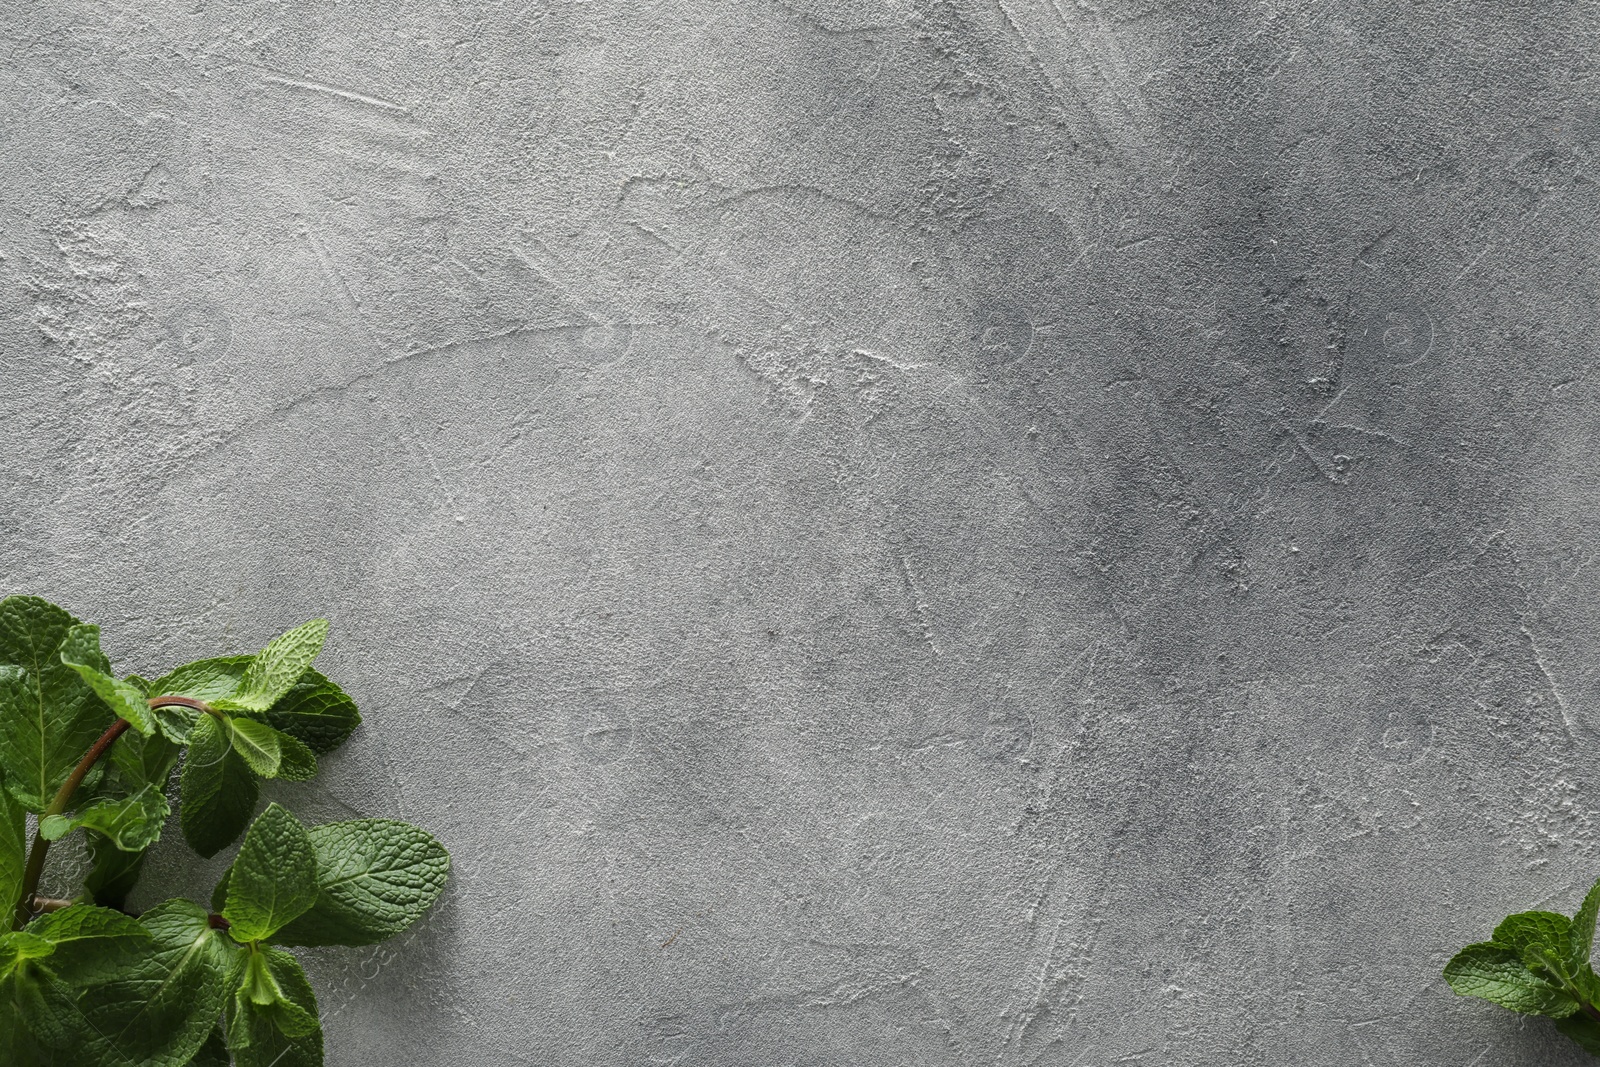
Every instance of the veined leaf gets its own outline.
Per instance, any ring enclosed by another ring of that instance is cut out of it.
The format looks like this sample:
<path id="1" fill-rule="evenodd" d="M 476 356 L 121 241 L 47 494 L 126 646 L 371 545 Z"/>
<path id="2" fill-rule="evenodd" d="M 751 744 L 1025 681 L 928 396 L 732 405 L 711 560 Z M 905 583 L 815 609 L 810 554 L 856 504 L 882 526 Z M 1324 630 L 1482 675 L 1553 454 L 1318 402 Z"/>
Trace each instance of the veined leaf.
<path id="1" fill-rule="evenodd" d="M 303 676 L 321 650 L 327 635 L 328 625 L 326 619 L 316 619 L 307 622 L 277 637 L 252 658 L 237 691 L 214 704 L 220 709 L 265 713 Z"/>
<path id="2" fill-rule="evenodd" d="M 198 661 L 179 667 L 150 684 L 150 696 L 171 695 L 182 695 L 208 703 L 213 703 L 231 695 L 239 688 L 252 656 L 224 656 Z"/>
<path id="3" fill-rule="evenodd" d="M 315 994 L 294 956 L 281 950 L 265 947 L 258 950 L 265 981 L 261 974 L 241 976 L 238 990 L 228 1005 L 227 1028 L 237 1067 L 323 1067 L 323 1043 Z M 265 996 L 270 989 L 271 1001 L 260 1005 L 251 995 Z"/>
<path id="4" fill-rule="evenodd" d="M 129 852 L 141 852 L 158 840 L 171 810 L 163 792 L 155 786 L 146 784 L 130 796 L 98 800 L 71 815 L 47 816 L 40 821 L 40 834 L 45 840 L 54 841 L 79 828 L 93 829 L 106 837 L 119 849 Z"/>
<path id="5" fill-rule="evenodd" d="M 318 895 L 316 856 L 306 829 L 284 807 L 271 803 L 249 828 L 228 877 L 226 901 L 221 913 L 231 925 L 230 935 L 239 942 L 263 941 L 311 907 Z"/>
<path id="6" fill-rule="evenodd" d="M 117 717 L 127 720 L 135 731 L 147 736 L 155 732 L 156 724 L 143 692 L 130 683 L 117 679 L 100 666 L 107 662 L 100 646 L 100 628 L 96 625 L 78 625 L 69 630 L 60 650 L 60 660 L 83 680 Z"/>
<path id="7" fill-rule="evenodd" d="M 1518 1012 L 1562 1018 L 1579 1010 L 1578 1002 L 1565 991 L 1531 972 L 1524 962 L 1522 954 L 1515 946 L 1494 942 L 1468 945 L 1447 964 L 1443 975 L 1456 994 L 1482 998 Z"/>
<path id="8" fill-rule="evenodd" d="M 315 850 L 319 890 L 313 908 L 278 932 L 275 940 L 285 944 L 310 946 L 375 944 L 398 934 L 420 918 L 435 902 L 446 884 L 450 866 L 449 854 L 430 834 L 418 827 L 399 821 L 367 819 L 329 823 L 311 828 L 308 835 Z"/>
<path id="9" fill-rule="evenodd" d="M 18 903 L 22 890 L 28 845 L 24 808 L 4 789 L 3 778 L 0 778 L 0 915 L 9 918 L 12 908 Z M 4 929 L 6 924 L 4 919 L 0 919 L 0 929 Z"/>
<path id="10" fill-rule="evenodd" d="M 307 669 L 300 679 L 267 713 L 267 721 L 276 728 L 302 741 L 318 756 L 326 755 L 342 745 L 362 720 L 354 701 L 341 688 L 314 669 Z"/>
<path id="11" fill-rule="evenodd" d="M 41 814 L 83 754 L 115 720 L 113 713 L 78 674 L 61 660 L 61 646 L 78 621 L 65 611 L 38 598 L 13 596 L 0 601 L 0 770 L 4 771 L 7 789 L 29 810 Z M 92 665 L 109 673 L 109 666 L 101 655 Z"/>
<path id="12" fill-rule="evenodd" d="M 209 858 L 233 843 L 246 828 L 259 796 L 259 782 L 250 767 L 228 741 L 215 718 L 205 714 L 195 727 L 180 778 L 180 825 L 190 846 L 203 857 Z"/>
<path id="13" fill-rule="evenodd" d="M 186 1067 L 206 1043 L 227 998 L 230 977 L 241 951 L 222 931 L 212 928 L 206 910 L 187 900 L 169 900 L 144 913 L 138 921 L 151 935 L 149 950 L 141 954 L 134 969 L 119 980 L 90 990 L 83 997 L 82 1006 L 108 1041 L 129 1063 L 144 1067 Z"/>
<path id="14" fill-rule="evenodd" d="M 50 944 L 53 948 L 48 965 L 50 970 L 71 985 L 81 987 L 118 978 L 150 947 L 150 935 L 136 919 L 111 909 L 79 903 L 34 919 L 23 931 Z"/>

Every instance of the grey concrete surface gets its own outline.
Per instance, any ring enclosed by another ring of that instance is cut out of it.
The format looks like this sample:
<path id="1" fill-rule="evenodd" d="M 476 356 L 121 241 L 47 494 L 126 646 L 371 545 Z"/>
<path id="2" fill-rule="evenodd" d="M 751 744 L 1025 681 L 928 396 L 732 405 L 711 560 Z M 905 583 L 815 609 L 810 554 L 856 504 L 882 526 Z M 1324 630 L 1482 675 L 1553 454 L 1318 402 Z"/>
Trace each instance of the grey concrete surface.
<path id="1" fill-rule="evenodd" d="M 326 669 L 361 699 L 368 725 L 319 781 L 279 791 L 310 818 L 395 814 L 430 826 L 456 855 L 453 889 L 429 923 L 385 949 L 316 954 L 333 1065 L 1533 1065 L 1583 1062 L 1544 1025 L 1451 995 L 1439 967 L 1510 909 L 1573 906 L 1600 869 L 1594 822 L 1600 799 L 1600 383 L 1596 366 L 1600 7 L 1570 0 L 1423 3 L 1152 0 L 532 0 L 526 3 L 1 2 L 0 574 L 105 625 L 111 656 L 130 671 L 245 648 L 310 615 L 334 620 Z M 146 894 L 192 885 L 174 850 Z"/>

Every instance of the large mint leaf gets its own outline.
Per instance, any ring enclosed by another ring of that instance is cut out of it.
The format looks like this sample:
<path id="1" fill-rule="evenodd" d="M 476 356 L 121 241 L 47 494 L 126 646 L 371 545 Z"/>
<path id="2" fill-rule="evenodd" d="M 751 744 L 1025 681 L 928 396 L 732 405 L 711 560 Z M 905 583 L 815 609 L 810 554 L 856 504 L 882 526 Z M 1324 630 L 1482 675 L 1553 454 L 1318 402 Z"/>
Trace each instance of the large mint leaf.
<path id="1" fill-rule="evenodd" d="M 128 797 L 99 799 L 71 815 L 46 816 L 41 820 L 39 831 L 44 840 L 55 841 L 80 828 L 91 829 L 107 837 L 119 849 L 130 852 L 141 852 L 158 840 L 171 810 L 162 790 L 152 785 L 145 785 Z"/>
<path id="2" fill-rule="evenodd" d="M 220 709 L 265 713 L 303 676 L 321 650 L 328 632 L 328 622 L 324 619 L 315 619 L 307 622 L 277 637 L 252 658 L 237 691 L 216 703 Z"/>
<path id="3" fill-rule="evenodd" d="M 180 825 L 187 841 L 201 856 L 209 858 L 233 843 L 247 826 L 259 795 L 259 783 L 249 766 L 228 742 L 215 718 L 205 714 L 195 726 L 180 778 Z"/>
<path id="4" fill-rule="evenodd" d="M 314 907 L 279 932 L 275 939 L 281 943 L 307 946 L 376 944 L 403 931 L 423 915 L 438 898 L 447 881 L 450 865 L 448 853 L 430 834 L 416 826 L 392 820 L 363 819 L 330 823 L 311 828 L 309 834 L 316 853 L 319 890 Z"/>
<path id="5" fill-rule="evenodd" d="M 229 921 L 231 937 L 240 942 L 263 941 L 310 908 L 318 896 L 316 855 L 308 832 L 289 811 L 273 803 L 252 823 L 229 873 L 223 916 Z"/>
<path id="6" fill-rule="evenodd" d="M 78 625 L 71 629 L 61 646 L 60 657 L 63 663 L 77 674 L 111 710 L 117 717 L 127 720 L 135 731 L 147 736 L 155 732 L 156 724 L 142 690 L 134 685 L 116 678 L 100 667 L 107 661 L 100 647 L 100 628 L 95 625 Z"/>
<path id="7" fill-rule="evenodd" d="M 354 701 L 341 688 L 314 669 L 308 669 L 301 678 L 267 713 L 267 721 L 276 728 L 302 741 L 318 756 L 330 753 L 343 744 L 362 720 Z"/>
<path id="8" fill-rule="evenodd" d="M 38 598 L 13 596 L 0 601 L 0 770 L 4 771 L 7 788 L 31 811 L 41 814 L 82 756 L 116 717 L 80 676 L 60 659 L 61 646 L 78 621 L 65 611 Z M 93 666 L 109 672 L 103 655 Z"/>
<path id="9" fill-rule="evenodd" d="M 1578 1002 L 1565 991 L 1531 972 L 1524 962 L 1522 953 L 1511 945 L 1493 942 L 1469 945 L 1458 953 L 1444 968 L 1444 977 L 1456 994 L 1482 998 L 1518 1012 L 1561 1018 L 1578 1011 Z"/>
<path id="10" fill-rule="evenodd" d="M 4 788 L 3 779 L 0 779 L 0 929 L 6 928 L 13 909 L 20 899 L 29 844 L 27 835 L 24 809 Z"/>
<path id="11" fill-rule="evenodd" d="M 125 1058 L 124 1063 L 147 1067 L 183 1067 L 195 1058 L 209 1037 L 228 997 L 228 980 L 241 951 L 222 931 L 212 928 L 206 909 L 187 900 L 169 900 L 145 912 L 138 921 L 150 933 L 151 943 L 132 971 L 120 980 L 91 990 L 83 996 L 82 1006 L 112 1046 Z"/>
<path id="12" fill-rule="evenodd" d="M 265 947 L 259 951 L 265 974 L 243 975 L 237 994 L 229 1001 L 227 1021 L 228 1033 L 237 1067 L 323 1067 L 323 1041 L 315 995 L 300 966 L 290 953 Z M 258 999 L 269 999 L 269 1004 L 257 1003 Z"/>
<path id="13" fill-rule="evenodd" d="M 7 1067 L 80 1067 L 100 1067 L 107 1064 L 120 1064 L 103 1035 L 97 1031 L 77 1002 L 77 990 L 40 962 L 28 962 L 0 978 L 0 1062 Z M 27 935 L 13 934 L 11 938 Z"/>

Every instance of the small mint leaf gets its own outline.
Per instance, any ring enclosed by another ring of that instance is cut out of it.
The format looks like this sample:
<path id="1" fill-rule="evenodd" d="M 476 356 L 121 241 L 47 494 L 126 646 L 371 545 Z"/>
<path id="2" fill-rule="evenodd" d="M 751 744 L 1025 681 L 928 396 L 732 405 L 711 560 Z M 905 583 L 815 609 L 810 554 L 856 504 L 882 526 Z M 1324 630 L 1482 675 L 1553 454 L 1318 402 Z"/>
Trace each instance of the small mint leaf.
<path id="1" fill-rule="evenodd" d="M 341 688 L 314 669 L 308 669 L 300 679 L 267 713 L 267 721 L 277 729 L 297 738 L 304 743 L 318 756 L 325 755 L 340 747 L 361 722 L 361 716 L 354 701 Z"/>
<path id="2" fill-rule="evenodd" d="M 1587 893 L 1570 926 L 1569 956 L 1577 966 L 1589 965 L 1592 952 L 1597 915 L 1600 915 L 1600 880 L 1597 880 Z"/>
<path id="3" fill-rule="evenodd" d="M 1562 1018 L 1579 1010 L 1578 1002 L 1563 990 L 1532 973 L 1525 964 L 1521 952 L 1515 947 L 1497 942 L 1470 944 L 1455 955 L 1444 969 L 1444 976 L 1450 986 L 1458 995 L 1482 998 L 1517 1012 Z"/>
<path id="4" fill-rule="evenodd" d="M 257 950 L 261 975 L 240 975 L 238 992 L 229 1000 L 227 1025 L 236 1067 L 323 1067 L 323 1043 L 315 995 L 298 962 L 290 953 L 268 947 Z M 258 1004 L 258 998 L 269 1000 Z"/>
<path id="5" fill-rule="evenodd" d="M 315 850 L 319 890 L 314 907 L 278 932 L 275 940 L 285 944 L 309 946 L 376 944 L 405 930 L 430 908 L 445 888 L 451 863 L 444 847 L 422 828 L 398 821 L 366 819 L 330 823 L 311 828 L 309 835 Z"/>
<path id="6" fill-rule="evenodd" d="M 316 855 L 306 829 L 287 810 L 273 802 L 250 826 L 229 874 L 223 915 L 230 924 L 230 935 L 238 942 L 262 942 L 311 907 L 318 897 Z"/>
<path id="7" fill-rule="evenodd" d="M 277 738 L 281 752 L 281 759 L 277 777 L 287 781 L 308 781 L 316 775 L 318 768 L 317 759 L 309 747 L 293 736 L 279 732 Z"/>
<path id="8" fill-rule="evenodd" d="M 180 824 L 185 838 L 193 849 L 203 857 L 210 858 L 233 843 L 246 828 L 259 796 L 259 782 L 250 767 L 228 741 L 214 716 L 204 715 L 195 727 L 180 776 Z"/>
<path id="9" fill-rule="evenodd" d="M 238 690 L 216 705 L 220 708 L 265 713 L 303 676 L 321 650 L 328 631 L 328 620 L 315 618 L 275 638 L 250 661 Z"/>
<path id="10" fill-rule="evenodd" d="M 141 852 L 158 840 L 171 810 L 164 795 L 158 787 L 145 785 L 132 795 L 122 798 L 98 800 L 70 816 L 47 816 L 41 820 L 39 830 L 41 836 L 48 841 L 54 841 L 79 828 L 91 829 L 107 837 L 119 849 L 129 852 Z"/>
<path id="11" fill-rule="evenodd" d="M 282 750 L 279 738 L 283 736 L 265 724 L 247 718 L 228 716 L 221 720 L 230 744 L 256 774 L 264 778 L 276 777 L 282 760 Z"/>
<path id="12" fill-rule="evenodd" d="M 142 690 L 111 675 L 100 666 L 107 661 L 100 648 L 100 628 L 96 625 L 80 625 L 72 628 L 63 643 L 59 655 L 63 663 L 77 673 L 118 718 L 127 720 L 138 733 L 148 736 L 156 731 L 156 724 Z"/>
<path id="13" fill-rule="evenodd" d="M 161 733 L 146 736 L 130 732 L 123 735 L 110 749 L 109 760 L 116 769 L 118 784 L 131 791 L 145 785 L 151 785 L 164 790 L 180 751 L 178 745 Z"/>

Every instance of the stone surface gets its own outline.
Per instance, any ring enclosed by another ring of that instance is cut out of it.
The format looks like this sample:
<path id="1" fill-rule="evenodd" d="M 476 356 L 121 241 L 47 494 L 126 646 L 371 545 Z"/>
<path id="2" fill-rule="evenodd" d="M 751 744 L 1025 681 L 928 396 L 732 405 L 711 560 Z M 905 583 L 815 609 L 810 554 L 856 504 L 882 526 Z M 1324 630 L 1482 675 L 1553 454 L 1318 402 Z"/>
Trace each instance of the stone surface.
<path id="1" fill-rule="evenodd" d="M 1581 1062 L 1547 1027 L 1450 994 L 1439 967 L 1509 909 L 1573 906 L 1598 873 L 1600 442 L 1596 427 L 1596 8 L 1573 0 L 1227 4 L 1197 0 L 694 0 L 356 5 L 327 0 L 4 3 L 0 58 L 1 569 L 11 590 L 41 593 L 105 625 L 108 651 L 129 671 L 252 646 L 309 615 L 334 620 L 325 669 L 359 696 L 369 723 L 320 781 L 276 792 L 312 818 L 397 814 L 432 828 L 456 855 L 453 889 L 430 923 L 383 949 L 315 954 L 333 1063 L 816 1065 L 1531 1065 Z M 187 884 L 169 855 L 148 894 Z"/>

